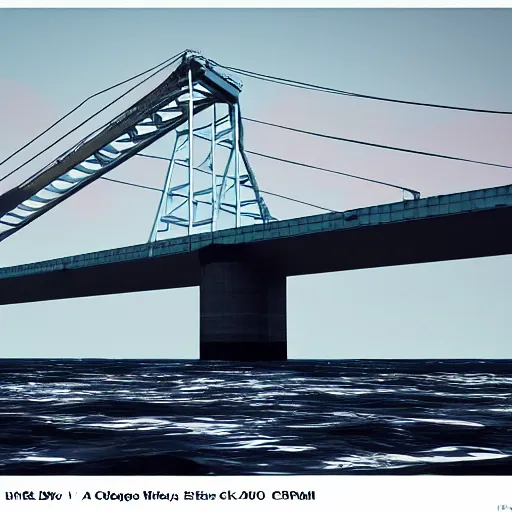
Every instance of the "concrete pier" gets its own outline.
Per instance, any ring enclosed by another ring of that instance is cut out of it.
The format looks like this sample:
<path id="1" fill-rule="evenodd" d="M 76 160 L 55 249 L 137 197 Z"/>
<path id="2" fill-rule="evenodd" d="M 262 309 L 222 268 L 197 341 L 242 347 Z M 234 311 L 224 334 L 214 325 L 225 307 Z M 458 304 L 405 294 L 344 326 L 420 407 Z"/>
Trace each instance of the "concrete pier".
<path id="1" fill-rule="evenodd" d="M 286 276 L 273 274 L 269 269 L 262 268 L 248 262 L 239 254 L 209 253 L 201 258 L 200 309 L 200 360 L 258 361 L 287 360 L 286 332 Z"/>

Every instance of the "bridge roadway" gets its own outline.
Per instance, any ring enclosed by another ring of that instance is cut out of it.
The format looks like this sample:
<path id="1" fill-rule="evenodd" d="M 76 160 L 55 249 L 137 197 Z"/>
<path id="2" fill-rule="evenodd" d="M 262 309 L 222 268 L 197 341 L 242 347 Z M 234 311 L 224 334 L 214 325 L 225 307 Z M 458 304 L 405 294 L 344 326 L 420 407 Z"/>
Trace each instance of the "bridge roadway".
<path id="1" fill-rule="evenodd" d="M 286 359 L 286 276 L 294 276 L 357 269 L 512 254 L 512 185 L 499 187 L 432 197 L 271 223 L 202 234 L 0 269 L 0 305 L 194 286 L 200 286 L 201 328 L 201 359 Z M 418 292 L 411 282 L 411 293 Z"/>

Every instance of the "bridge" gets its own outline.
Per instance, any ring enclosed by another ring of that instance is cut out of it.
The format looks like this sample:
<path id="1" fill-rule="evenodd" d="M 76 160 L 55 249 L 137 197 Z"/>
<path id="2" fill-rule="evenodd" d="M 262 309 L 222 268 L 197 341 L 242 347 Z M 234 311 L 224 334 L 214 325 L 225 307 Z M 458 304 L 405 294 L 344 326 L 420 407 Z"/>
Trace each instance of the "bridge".
<path id="1" fill-rule="evenodd" d="M 249 360 L 285 360 L 287 356 L 286 317 L 286 277 L 376 267 L 512 254 L 512 241 L 506 234 L 512 222 L 512 185 L 420 199 L 418 192 L 404 189 L 413 196 L 400 202 L 288 220 L 276 221 L 268 210 L 244 150 L 242 125 L 238 101 L 240 84 L 216 70 L 212 62 L 187 52 L 166 81 L 99 132 L 84 140 L 27 181 L 0 196 L 0 239 L 8 237 L 95 180 L 171 131 L 175 133 L 174 147 L 160 201 L 148 242 L 144 244 L 0 269 L 0 305 L 196 286 L 200 287 L 200 359 Z M 196 160 L 197 144 L 206 143 L 202 157 Z M 210 111 L 202 123 L 193 124 L 203 111 Z M 218 154 L 223 148 L 227 153 L 223 158 Z M 411 293 L 419 292 L 411 282 Z"/>

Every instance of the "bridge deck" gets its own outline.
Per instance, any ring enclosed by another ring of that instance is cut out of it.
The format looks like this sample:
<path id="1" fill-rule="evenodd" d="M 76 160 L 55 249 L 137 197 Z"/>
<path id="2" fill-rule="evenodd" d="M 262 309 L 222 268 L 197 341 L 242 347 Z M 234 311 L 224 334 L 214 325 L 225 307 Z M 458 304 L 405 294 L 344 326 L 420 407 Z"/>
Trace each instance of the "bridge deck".
<path id="1" fill-rule="evenodd" d="M 200 285 L 199 249 L 213 244 L 244 246 L 250 258 L 289 276 L 351 269 L 508 254 L 512 252 L 512 239 L 509 232 L 512 221 L 512 185 L 368 207 L 345 212 L 326 214 L 185 237 L 10 267 L 0 268 L 0 304 L 159 289 Z"/>

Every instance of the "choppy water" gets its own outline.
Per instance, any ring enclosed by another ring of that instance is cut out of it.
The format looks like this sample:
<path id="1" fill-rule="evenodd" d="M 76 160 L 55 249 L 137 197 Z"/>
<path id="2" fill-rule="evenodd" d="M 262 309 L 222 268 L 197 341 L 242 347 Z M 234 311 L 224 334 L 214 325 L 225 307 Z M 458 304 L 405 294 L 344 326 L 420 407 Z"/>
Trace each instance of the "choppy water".
<path id="1" fill-rule="evenodd" d="M 512 474 L 512 361 L 294 361 L 259 364 L 208 363 L 196 361 L 0 360 L 0 474 L 270 474 L 385 473 Z"/>

